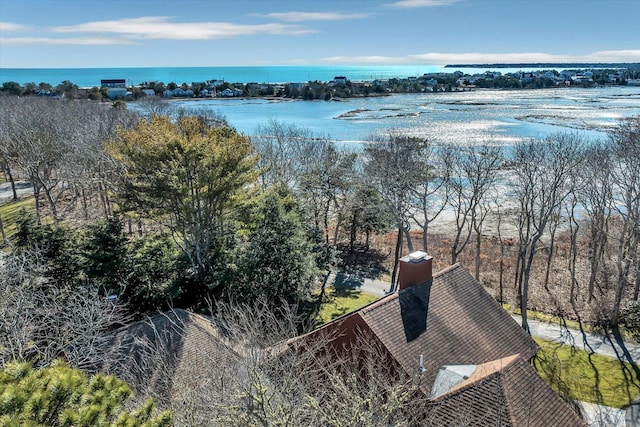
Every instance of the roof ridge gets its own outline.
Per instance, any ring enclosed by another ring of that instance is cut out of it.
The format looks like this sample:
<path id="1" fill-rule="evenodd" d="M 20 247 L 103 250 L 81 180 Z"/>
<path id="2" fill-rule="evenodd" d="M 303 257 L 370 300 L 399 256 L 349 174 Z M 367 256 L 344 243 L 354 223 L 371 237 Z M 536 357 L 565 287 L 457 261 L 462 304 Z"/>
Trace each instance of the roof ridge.
<path id="1" fill-rule="evenodd" d="M 432 275 L 434 279 L 437 277 L 447 273 L 450 271 L 460 268 L 463 268 L 461 264 L 459 263 L 455 263 L 445 268 L 440 270 Z"/>
<path id="2" fill-rule="evenodd" d="M 436 401 L 446 397 L 450 397 L 458 394 L 480 383 L 502 375 L 519 360 L 523 360 L 519 353 L 502 358 L 493 360 L 476 366 L 476 370 L 474 372 L 468 379 L 452 388 L 447 392 L 432 400 Z M 494 370 L 487 369 L 487 373 L 483 375 L 481 373 L 477 375 L 476 374 L 481 367 L 498 368 Z M 501 362 L 505 362 L 497 367 L 494 365 Z"/>

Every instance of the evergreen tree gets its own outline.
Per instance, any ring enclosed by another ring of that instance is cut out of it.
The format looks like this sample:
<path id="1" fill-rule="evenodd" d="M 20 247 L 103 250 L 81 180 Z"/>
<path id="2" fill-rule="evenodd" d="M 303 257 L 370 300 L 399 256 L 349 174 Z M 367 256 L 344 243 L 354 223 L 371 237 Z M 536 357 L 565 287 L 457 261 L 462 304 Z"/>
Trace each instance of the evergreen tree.
<path id="1" fill-rule="evenodd" d="M 248 242 L 242 251 L 241 267 L 239 277 L 231 287 L 230 292 L 237 297 L 248 300 L 263 297 L 277 305 L 282 302 L 295 303 L 307 299 L 317 278 L 316 256 L 309 238 L 299 220 L 299 216 L 289 198 L 280 195 L 274 190 L 265 195 L 254 208 L 253 215 L 256 220 L 248 238 Z"/>
<path id="2" fill-rule="evenodd" d="M 64 362 L 57 360 L 49 368 L 33 369 L 28 363 L 12 362 L 5 365 L 0 372 L 0 425 L 39 427 L 51 426 L 98 427 L 108 426 L 113 427 L 159 427 L 171 425 L 171 413 L 166 411 L 154 416 L 154 404 L 150 400 L 132 411 L 124 410 L 124 404 L 132 395 L 131 387 L 114 376 L 99 374 L 89 377 L 79 370 L 70 368 Z"/>
<path id="3" fill-rule="evenodd" d="M 106 292 L 110 294 L 114 293 L 119 295 L 124 287 L 128 266 L 127 239 L 122 230 L 122 224 L 118 218 L 110 218 L 88 227 L 88 236 L 84 245 L 84 257 L 86 277 L 90 279 L 97 279 L 105 288 Z"/>

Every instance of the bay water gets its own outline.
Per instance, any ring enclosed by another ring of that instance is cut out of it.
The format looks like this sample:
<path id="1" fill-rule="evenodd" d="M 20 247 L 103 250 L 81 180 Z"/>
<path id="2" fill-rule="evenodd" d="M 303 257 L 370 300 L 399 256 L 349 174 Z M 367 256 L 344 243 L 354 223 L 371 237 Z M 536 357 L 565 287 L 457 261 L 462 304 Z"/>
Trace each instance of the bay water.
<path id="1" fill-rule="evenodd" d="M 412 94 L 397 94 L 381 97 L 344 99 L 337 101 L 311 101 L 276 99 L 207 99 L 170 101 L 178 107 L 213 111 L 225 117 L 231 126 L 243 133 L 253 136 L 272 119 L 310 130 L 319 137 L 325 137 L 355 148 L 375 134 L 394 129 L 438 143 L 473 144 L 497 144 L 507 146 L 522 138 L 543 138 L 551 134 L 561 132 L 578 133 L 591 140 L 608 137 L 606 132 L 621 119 L 640 115 L 640 87 L 615 86 L 599 88 L 569 88 L 526 90 L 479 90 L 463 92 Z"/>
<path id="2" fill-rule="evenodd" d="M 622 118 L 640 115 L 640 86 L 613 86 L 588 88 L 569 87 L 532 90 L 477 90 L 462 92 L 411 94 L 396 94 L 384 97 L 356 98 L 328 101 L 311 101 L 255 98 L 245 99 L 193 99 L 171 100 L 176 106 L 212 110 L 226 117 L 230 125 L 250 136 L 272 119 L 311 130 L 318 136 L 327 137 L 356 148 L 373 134 L 390 129 L 399 129 L 408 134 L 438 142 L 465 144 L 489 143 L 510 145 L 519 138 L 542 138 L 554 132 L 579 132 L 589 139 L 606 138 L 606 130 Z M 0 82 L 15 81 L 21 84 L 47 82 L 54 86 L 66 79 L 82 87 L 99 86 L 101 79 L 125 78 L 132 85 L 150 81 L 189 83 L 215 79 L 241 83 L 256 82 L 282 83 L 287 82 L 328 81 L 339 75 L 355 81 L 420 76 L 426 73 L 453 72 L 457 69 L 433 65 L 405 65 L 401 66 L 257 66 L 231 67 L 183 67 L 20 69 L 0 68 Z M 476 74 L 487 70 L 478 68 L 460 69 L 464 73 Z M 518 69 L 498 69 L 504 74 Z M 140 108 L 134 103 L 129 103 L 130 108 Z"/>

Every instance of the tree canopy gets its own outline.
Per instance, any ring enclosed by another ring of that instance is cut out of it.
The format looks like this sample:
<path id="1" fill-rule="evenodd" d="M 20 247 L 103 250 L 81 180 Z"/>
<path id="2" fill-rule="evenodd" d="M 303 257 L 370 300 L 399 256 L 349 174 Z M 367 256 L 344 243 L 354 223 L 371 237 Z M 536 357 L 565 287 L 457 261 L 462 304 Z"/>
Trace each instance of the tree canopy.
<path id="1" fill-rule="evenodd" d="M 174 236 L 189 260 L 198 280 L 203 280 L 211 270 L 209 255 L 224 228 L 225 213 L 256 178 L 256 160 L 251 142 L 248 138 L 227 127 L 211 127 L 204 118 L 196 116 L 181 116 L 174 123 L 168 116 L 153 116 L 147 120 L 141 119 L 134 129 L 121 129 L 117 138 L 106 145 L 108 153 L 124 168 L 118 190 L 124 211 L 131 211 L 156 221 L 167 227 Z"/>
<path id="2" fill-rule="evenodd" d="M 151 400 L 131 411 L 125 409 L 124 404 L 132 395 L 131 387 L 114 376 L 99 374 L 90 377 L 78 369 L 71 368 L 59 360 L 48 367 L 34 370 L 28 363 L 12 362 L 5 365 L 0 372 L 0 425 L 39 427 L 49 426 L 100 427 L 105 426 L 120 427 L 161 427 L 171 425 L 171 414 L 168 410 L 158 415 L 153 414 L 154 405 Z"/>

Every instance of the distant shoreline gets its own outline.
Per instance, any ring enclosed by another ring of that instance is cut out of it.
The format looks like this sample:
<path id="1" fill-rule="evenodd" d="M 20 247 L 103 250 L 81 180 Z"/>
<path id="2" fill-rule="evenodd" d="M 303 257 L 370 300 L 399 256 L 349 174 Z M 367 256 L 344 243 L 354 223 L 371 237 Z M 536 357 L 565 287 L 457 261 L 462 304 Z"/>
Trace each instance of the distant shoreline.
<path id="1" fill-rule="evenodd" d="M 607 69 L 618 68 L 623 68 L 640 69 L 640 63 L 635 63 L 630 63 L 503 63 L 481 64 L 448 64 L 443 67 L 446 68 L 528 68 L 526 69 L 535 68 L 603 68 Z"/>

